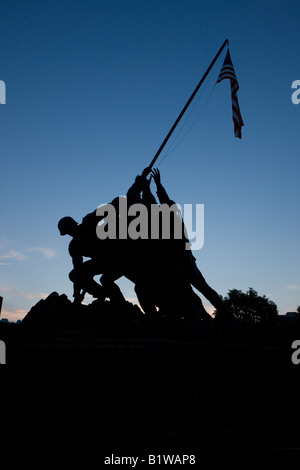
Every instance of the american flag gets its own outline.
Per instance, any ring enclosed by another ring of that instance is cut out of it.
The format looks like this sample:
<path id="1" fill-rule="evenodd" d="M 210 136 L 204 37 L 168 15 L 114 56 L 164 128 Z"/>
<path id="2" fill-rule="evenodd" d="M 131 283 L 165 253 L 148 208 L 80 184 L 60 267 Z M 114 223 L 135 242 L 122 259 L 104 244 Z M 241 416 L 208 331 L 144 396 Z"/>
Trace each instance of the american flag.
<path id="1" fill-rule="evenodd" d="M 232 110 L 232 114 L 234 125 L 234 133 L 236 137 L 241 138 L 241 129 L 244 125 L 240 111 L 237 95 L 237 91 L 239 90 L 239 86 L 235 72 L 233 66 L 230 55 L 229 48 L 218 78 L 216 83 L 220 83 L 224 79 L 230 79 L 231 85 Z"/>

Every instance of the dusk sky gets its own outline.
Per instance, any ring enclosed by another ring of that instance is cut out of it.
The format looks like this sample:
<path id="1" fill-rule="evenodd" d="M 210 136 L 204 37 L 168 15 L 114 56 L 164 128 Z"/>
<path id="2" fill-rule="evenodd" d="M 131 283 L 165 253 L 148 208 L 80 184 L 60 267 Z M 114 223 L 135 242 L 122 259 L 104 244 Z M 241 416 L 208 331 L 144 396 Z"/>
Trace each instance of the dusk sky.
<path id="1" fill-rule="evenodd" d="M 240 87 L 238 97 L 244 124 L 241 141 L 234 137 L 231 110 L 230 84 L 227 79 L 215 86 L 226 53 L 225 49 L 179 127 L 180 133 L 174 143 L 177 131 L 157 162 L 162 176 L 162 182 L 171 197 L 180 204 L 205 204 L 205 246 L 194 253 L 199 268 L 210 285 L 224 297 L 233 288 L 245 291 L 250 287 L 275 302 L 280 312 L 294 311 L 300 303 L 300 224 L 299 212 L 300 190 L 300 106 L 292 103 L 292 82 L 300 79 L 300 4 L 298 0 L 265 1 L 173 0 L 72 0 L 33 1 L 11 0 L 0 5 L 1 41 L 0 79 L 6 83 L 6 104 L 0 105 L 1 205 L 0 262 L 0 295 L 4 297 L 2 317 L 15 321 L 22 318 L 37 301 L 52 292 L 65 293 L 72 299 L 72 285 L 67 276 L 73 267 L 68 252 L 69 237 L 60 237 L 57 227 L 58 220 L 65 215 L 73 216 L 79 223 L 88 212 L 126 192 L 136 177 L 150 162 L 182 108 L 225 39 L 229 39 L 231 56 Z M 123 279 L 118 282 L 127 298 L 135 298 L 133 284 Z M 214 309 L 203 299 L 210 314 Z"/>

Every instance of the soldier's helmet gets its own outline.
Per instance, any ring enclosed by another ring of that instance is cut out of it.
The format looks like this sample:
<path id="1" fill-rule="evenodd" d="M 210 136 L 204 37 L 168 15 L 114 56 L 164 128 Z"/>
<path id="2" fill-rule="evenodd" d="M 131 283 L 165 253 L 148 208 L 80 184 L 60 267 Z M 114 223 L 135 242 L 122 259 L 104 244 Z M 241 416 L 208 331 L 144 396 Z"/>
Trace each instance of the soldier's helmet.
<path id="1" fill-rule="evenodd" d="M 60 219 L 60 221 L 58 223 L 58 228 L 62 236 L 70 233 L 74 228 L 78 226 L 78 223 L 71 217 L 67 216 Z"/>

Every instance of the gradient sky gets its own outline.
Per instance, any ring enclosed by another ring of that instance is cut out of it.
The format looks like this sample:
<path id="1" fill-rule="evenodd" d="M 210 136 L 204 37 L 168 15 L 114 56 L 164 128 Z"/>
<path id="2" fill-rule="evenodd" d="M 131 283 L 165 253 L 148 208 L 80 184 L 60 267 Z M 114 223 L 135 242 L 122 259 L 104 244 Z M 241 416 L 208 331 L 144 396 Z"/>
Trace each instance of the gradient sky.
<path id="1" fill-rule="evenodd" d="M 72 0 L 33 1 L 11 0 L 0 5 L 1 43 L 0 79 L 6 83 L 6 104 L 0 106 L 0 138 L 1 172 L 0 294 L 4 297 L 2 316 L 14 320 L 21 318 L 41 298 L 54 291 L 72 296 L 72 286 L 67 276 L 72 266 L 67 250 L 70 239 L 58 236 L 57 223 L 62 216 L 69 215 L 80 221 L 85 214 L 120 194 L 125 194 L 135 177 L 151 160 L 190 95 L 224 40 L 229 38 L 231 55 L 240 86 L 238 96 L 244 124 L 242 141 L 233 135 L 229 80 L 214 86 L 225 56 L 224 52 L 198 95 L 191 115 L 183 120 L 183 128 L 169 155 L 169 145 L 159 159 L 162 180 L 171 198 L 182 204 L 205 204 L 205 240 L 203 249 L 195 252 L 198 266 L 209 284 L 222 295 L 234 288 L 245 291 L 250 287 L 267 296 L 277 304 L 280 314 L 300 306 L 299 200 L 300 105 L 292 104 L 292 82 L 300 79 L 300 4 L 298 0 L 265 1 L 173 0 Z M 122 280 L 119 284 L 128 298 L 134 297 L 133 284 Z M 203 299 L 210 312 L 212 307 Z"/>

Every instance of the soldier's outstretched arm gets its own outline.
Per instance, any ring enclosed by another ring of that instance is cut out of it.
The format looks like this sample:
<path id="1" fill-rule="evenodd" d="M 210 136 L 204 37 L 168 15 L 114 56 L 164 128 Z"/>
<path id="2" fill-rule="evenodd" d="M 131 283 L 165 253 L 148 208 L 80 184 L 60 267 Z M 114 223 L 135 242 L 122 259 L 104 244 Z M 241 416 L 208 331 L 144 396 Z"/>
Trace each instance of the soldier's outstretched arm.
<path id="1" fill-rule="evenodd" d="M 157 186 L 161 184 L 161 179 L 160 172 L 159 170 L 154 168 L 151 173 L 151 175 L 153 178 Z"/>
<path id="2" fill-rule="evenodd" d="M 152 176 L 151 174 L 150 178 L 145 180 L 144 183 L 142 191 L 143 198 L 143 202 L 145 205 L 150 207 L 153 204 L 157 204 L 157 202 L 154 196 L 151 191 L 150 186 Z"/>
<path id="3" fill-rule="evenodd" d="M 157 169 L 153 169 L 151 173 L 151 175 L 153 178 L 156 184 L 157 188 L 157 195 L 159 200 L 161 204 L 166 204 L 171 205 L 174 203 L 169 197 L 164 187 L 162 186 L 161 181 L 160 171 Z"/>

